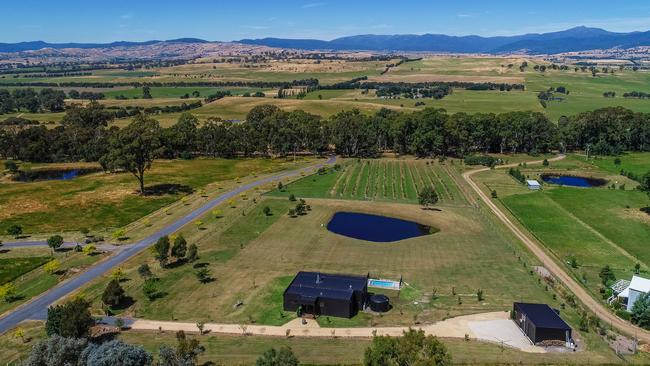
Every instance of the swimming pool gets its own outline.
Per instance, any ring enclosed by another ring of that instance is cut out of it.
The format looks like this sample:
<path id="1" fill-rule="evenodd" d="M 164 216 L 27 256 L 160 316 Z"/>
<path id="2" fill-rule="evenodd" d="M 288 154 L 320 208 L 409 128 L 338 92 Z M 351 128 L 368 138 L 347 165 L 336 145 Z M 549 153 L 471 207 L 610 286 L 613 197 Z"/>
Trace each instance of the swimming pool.
<path id="1" fill-rule="evenodd" d="M 399 290 L 400 288 L 400 282 L 396 281 L 377 279 L 369 279 L 368 282 L 368 286 L 371 287 L 389 289 Z"/>

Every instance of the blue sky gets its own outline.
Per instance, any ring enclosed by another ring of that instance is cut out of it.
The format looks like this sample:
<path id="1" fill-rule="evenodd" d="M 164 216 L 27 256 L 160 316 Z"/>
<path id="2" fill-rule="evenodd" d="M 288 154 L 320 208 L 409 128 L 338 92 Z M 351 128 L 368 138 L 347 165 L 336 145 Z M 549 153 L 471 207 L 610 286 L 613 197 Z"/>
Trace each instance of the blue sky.
<path id="1" fill-rule="evenodd" d="M 331 39 L 345 35 L 368 34 L 442 33 L 453 35 L 475 34 L 488 36 L 555 31 L 581 25 L 599 27 L 614 31 L 650 30 L 650 1 L 644 0 L 541 1 L 439 0 L 422 1 L 384 0 L 302 0 L 275 1 L 271 0 L 216 1 L 202 0 L 167 1 L 140 0 L 85 1 L 62 0 L 56 1 L 13 0 L 2 3 L 2 20 L 0 24 L 0 42 L 14 42 L 32 40 L 42 40 L 52 42 L 107 42 L 119 40 L 135 41 L 189 37 L 223 41 L 267 37 Z"/>

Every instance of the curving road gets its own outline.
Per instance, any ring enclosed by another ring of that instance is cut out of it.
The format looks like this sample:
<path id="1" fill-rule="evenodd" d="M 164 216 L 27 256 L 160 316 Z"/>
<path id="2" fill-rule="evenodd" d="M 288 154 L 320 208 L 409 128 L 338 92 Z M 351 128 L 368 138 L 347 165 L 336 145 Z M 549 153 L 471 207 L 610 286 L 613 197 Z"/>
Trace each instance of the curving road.
<path id="1" fill-rule="evenodd" d="M 47 307 L 74 292 L 89 282 L 124 262 L 150 246 L 161 237 L 173 233 L 182 227 L 208 212 L 216 206 L 246 191 L 258 186 L 269 183 L 280 178 L 291 177 L 310 170 L 336 162 L 336 156 L 331 156 L 326 162 L 272 176 L 249 183 L 227 192 L 211 200 L 185 216 L 145 238 L 116 252 L 114 255 L 90 268 L 86 271 L 71 279 L 60 284 L 28 302 L 5 314 L 0 317 L 0 334 L 12 329 L 24 320 L 35 319 L 45 319 L 47 314 Z"/>
<path id="2" fill-rule="evenodd" d="M 513 234 L 523 242 L 526 246 L 554 276 L 564 283 L 564 284 L 583 304 L 607 324 L 611 325 L 630 336 L 634 336 L 640 341 L 648 343 L 650 340 L 650 332 L 634 325 L 612 314 L 608 308 L 594 298 L 548 254 L 542 249 L 540 244 L 516 226 L 502 210 L 496 205 L 492 201 L 471 178 L 474 174 L 488 170 L 491 168 L 483 168 L 469 171 L 462 174 L 463 178 L 485 203 L 490 209 L 505 225 Z M 555 161 L 565 159 L 565 155 L 561 155 L 548 161 Z M 517 164 L 499 166 L 498 168 L 507 168 L 517 166 Z M 542 163 L 542 161 L 527 162 L 528 165 Z"/>

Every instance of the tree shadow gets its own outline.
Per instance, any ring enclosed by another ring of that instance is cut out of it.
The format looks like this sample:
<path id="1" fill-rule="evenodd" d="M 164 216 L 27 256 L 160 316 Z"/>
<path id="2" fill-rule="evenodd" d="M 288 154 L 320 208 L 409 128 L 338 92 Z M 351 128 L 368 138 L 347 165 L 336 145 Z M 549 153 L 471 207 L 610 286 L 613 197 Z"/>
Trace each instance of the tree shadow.
<path id="1" fill-rule="evenodd" d="M 186 185 L 169 183 L 163 183 L 145 187 L 145 196 L 152 196 L 173 195 L 181 193 L 186 194 L 190 194 L 194 192 L 194 189 L 191 187 Z"/>
<path id="2" fill-rule="evenodd" d="M 19 235 L 15 236 L 15 239 L 26 239 L 31 237 L 31 235 Z"/>
<path id="3" fill-rule="evenodd" d="M 12 296 L 6 301 L 10 303 L 13 302 L 20 301 L 25 299 L 25 296 L 21 294 L 17 294 Z"/>
<path id="4" fill-rule="evenodd" d="M 71 247 L 61 247 L 55 250 L 54 251 L 58 253 L 64 253 L 72 251 L 75 248 Z"/>
<path id="5" fill-rule="evenodd" d="M 196 263 L 193 265 L 193 269 L 194 267 L 195 269 L 207 267 L 209 264 L 210 263 L 202 262 L 198 262 L 200 263 Z"/>
<path id="6" fill-rule="evenodd" d="M 171 269 L 180 267 L 186 263 L 186 259 L 185 261 L 184 257 L 173 262 L 166 264 L 165 268 Z"/>
<path id="7" fill-rule="evenodd" d="M 422 207 L 420 208 L 424 211 L 429 211 L 442 212 L 442 210 L 438 208 L 432 207 Z"/>
<path id="8" fill-rule="evenodd" d="M 122 299 L 122 300 L 118 305 L 111 307 L 111 310 L 115 310 L 119 311 L 124 310 L 130 307 L 136 303 L 136 302 L 131 296 L 127 296 Z"/>
<path id="9" fill-rule="evenodd" d="M 641 211 L 649 215 L 650 215 L 650 206 L 646 207 L 640 208 L 640 212 Z"/>
<path id="10" fill-rule="evenodd" d="M 0 254 L 2 254 L 10 252 L 10 249 L 0 249 Z"/>

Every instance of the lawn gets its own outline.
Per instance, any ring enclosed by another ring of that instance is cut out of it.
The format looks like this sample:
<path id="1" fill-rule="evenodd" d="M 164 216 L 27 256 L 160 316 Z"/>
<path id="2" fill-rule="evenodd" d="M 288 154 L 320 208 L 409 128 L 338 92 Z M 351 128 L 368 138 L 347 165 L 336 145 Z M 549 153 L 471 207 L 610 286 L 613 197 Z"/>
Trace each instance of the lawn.
<path id="1" fill-rule="evenodd" d="M 280 159 L 205 159 L 189 160 L 159 160 L 154 163 L 151 170 L 145 175 L 146 187 L 166 187 L 179 188 L 159 195 L 140 196 L 137 192 L 137 181 L 130 173 L 118 174 L 96 173 L 65 181 L 45 181 L 26 183 L 8 182 L 0 186 L 0 232 L 4 233 L 7 228 L 14 224 L 21 225 L 27 234 L 43 232 L 75 231 L 85 228 L 96 230 L 120 227 L 130 223 L 179 199 L 189 192 L 198 190 L 211 183 L 220 182 L 250 175 L 273 172 L 292 166 L 291 162 Z M 58 168 L 76 166 L 73 164 L 56 164 Z M 39 165 L 40 169 L 48 165 Z"/>
<path id="2" fill-rule="evenodd" d="M 4 277 L 0 283 L 12 281 L 16 288 L 16 300 L 11 302 L 0 301 L 0 314 L 17 306 L 50 289 L 59 283 L 84 270 L 105 257 L 105 254 L 96 253 L 88 255 L 67 250 L 61 250 L 54 253 L 52 258 L 50 249 L 46 247 L 37 247 L 35 248 L 26 248 L 4 249 L 0 261 L 0 275 Z M 41 266 L 52 259 L 57 259 L 61 265 L 56 273 L 46 273 Z M 24 263 L 24 267 L 17 267 L 16 263 Z"/>
<path id="3" fill-rule="evenodd" d="M 27 257 L 25 258 L 0 258 L 0 285 L 10 282 L 26 273 L 27 273 L 41 266 L 51 260 L 51 257 Z"/>
<path id="4" fill-rule="evenodd" d="M 594 164 L 604 170 L 613 174 L 618 174 L 622 171 L 632 173 L 638 181 L 645 174 L 650 173 L 650 153 L 628 153 L 621 156 L 613 157 L 598 157 L 590 161 Z M 615 162 L 617 158 L 620 159 L 620 164 L 617 165 Z"/>

